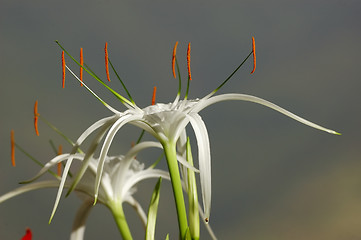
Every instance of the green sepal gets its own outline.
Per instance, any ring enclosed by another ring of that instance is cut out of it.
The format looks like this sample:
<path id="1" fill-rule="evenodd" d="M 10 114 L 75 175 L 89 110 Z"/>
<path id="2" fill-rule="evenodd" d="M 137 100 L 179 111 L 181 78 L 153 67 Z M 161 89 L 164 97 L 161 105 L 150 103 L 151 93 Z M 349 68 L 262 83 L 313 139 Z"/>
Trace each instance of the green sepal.
<path id="1" fill-rule="evenodd" d="M 158 207 L 160 194 L 160 187 L 162 179 L 160 177 L 154 189 L 151 199 L 148 212 L 148 217 L 146 229 L 146 234 L 145 239 L 148 240 L 154 240 L 155 238 L 155 230 L 157 214 Z"/>

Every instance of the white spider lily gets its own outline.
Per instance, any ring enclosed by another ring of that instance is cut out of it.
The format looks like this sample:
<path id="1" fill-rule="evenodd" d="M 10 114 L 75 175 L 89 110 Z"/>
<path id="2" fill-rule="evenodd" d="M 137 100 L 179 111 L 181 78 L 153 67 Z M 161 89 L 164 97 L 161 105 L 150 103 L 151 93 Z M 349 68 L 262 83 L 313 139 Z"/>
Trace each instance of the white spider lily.
<path id="1" fill-rule="evenodd" d="M 104 171 L 100 182 L 100 186 L 98 194 L 98 201 L 108 207 L 112 213 L 124 239 L 128 239 L 130 233 L 123 212 L 122 204 L 126 202 L 135 208 L 145 227 L 146 226 L 147 218 L 141 206 L 132 195 L 136 192 L 135 185 L 140 181 L 151 178 L 161 178 L 169 179 L 169 174 L 165 171 L 150 167 L 144 170 L 144 165 L 135 159 L 135 155 L 141 150 L 148 147 L 161 147 L 159 143 L 151 142 L 143 142 L 133 147 L 126 155 L 115 156 L 111 157 L 107 156 L 104 162 Z M 89 213 L 94 203 L 94 185 L 99 162 L 98 159 L 91 158 L 87 168 L 82 178 L 79 182 L 74 190 L 78 193 L 82 193 L 84 201 L 82 205 L 79 209 L 75 218 L 71 235 L 71 240 L 79 240 L 83 238 L 86 220 Z M 54 188 L 59 187 L 59 179 L 55 180 L 43 181 L 27 184 L 0 197 L 0 203 L 20 194 L 30 191 L 45 188 Z M 54 158 L 45 165 L 41 170 L 31 181 L 36 179 L 48 171 L 52 167 L 63 161 L 67 160 L 71 154 L 63 154 Z M 77 154 L 72 154 L 72 158 L 76 160 L 84 161 L 86 154 L 75 153 Z M 51 217 L 52 219 L 60 199 L 57 198 Z M 64 187 L 69 188 L 71 185 L 71 181 L 67 181 L 60 188 Z"/>
<path id="2" fill-rule="evenodd" d="M 232 100 L 238 100 L 252 102 L 263 105 L 279 112 L 304 124 L 317 129 L 333 134 L 339 134 L 334 131 L 315 124 L 296 115 L 268 101 L 254 96 L 243 94 L 225 94 L 213 96 L 233 75 L 239 69 L 252 53 L 255 58 L 255 49 L 253 44 L 253 49 L 247 57 L 239 66 L 221 85 L 208 95 L 200 99 L 188 100 L 188 87 L 186 95 L 184 99 L 180 101 L 180 87 L 177 96 L 173 102 L 166 104 L 160 103 L 146 107 L 142 109 L 137 106 L 132 99 L 130 101 L 115 94 L 124 104 L 129 109 L 124 112 L 117 111 L 107 105 L 98 96 L 94 95 L 115 114 L 110 122 L 111 126 L 105 138 L 100 154 L 99 162 L 97 171 L 96 182 L 95 196 L 97 196 L 103 170 L 103 166 L 110 146 L 117 132 L 125 125 L 129 123 L 137 126 L 148 132 L 161 142 L 163 146 L 168 162 L 172 183 L 175 178 L 179 178 L 179 173 L 173 177 L 170 164 L 177 159 L 168 157 L 175 155 L 177 142 L 185 131 L 186 126 L 190 123 L 194 131 L 197 140 L 199 168 L 202 194 L 205 222 L 207 222 L 210 214 L 211 198 L 211 166 L 210 147 L 208 134 L 206 126 L 199 113 L 203 109 L 218 102 Z M 104 85 L 104 83 L 90 70 L 84 67 L 86 71 Z M 188 45 L 188 86 L 190 78 L 189 57 L 190 45 Z M 176 63 L 175 53 L 174 49 L 173 59 Z M 69 69 L 76 79 L 80 79 Z M 172 189 L 175 191 L 175 184 Z"/>

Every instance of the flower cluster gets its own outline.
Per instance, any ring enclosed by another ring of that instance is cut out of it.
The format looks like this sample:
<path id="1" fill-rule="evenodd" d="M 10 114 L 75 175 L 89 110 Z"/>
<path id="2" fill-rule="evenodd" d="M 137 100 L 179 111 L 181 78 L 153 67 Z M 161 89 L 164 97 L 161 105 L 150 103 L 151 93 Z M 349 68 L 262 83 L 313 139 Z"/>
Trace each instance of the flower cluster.
<path id="1" fill-rule="evenodd" d="M 65 75 L 66 69 L 86 89 L 107 108 L 111 111 L 112 115 L 99 120 L 86 129 L 75 142 L 69 141 L 73 149 L 68 153 L 58 155 L 45 164 L 37 175 L 31 180 L 23 182 L 28 184 L 0 197 L 0 203 L 18 194 L 35 189 L 50 187 L 58 187 L 58 192 L 50 219 L 54 216 L 64 188 L 68 189 L 67 195 L 74 191 L 84 194 L 84 203 L 78 211 L 70 239 L 83 239 L 86 219 L 93 205 L 98 202 L 107 206 L 111 211 L 124 239 L 132 239 L 131 234 L 124 216 L 122 203 L 126 202 L 134 207 L 146 226 L 147 232 L 152 232 L 150 239 L 154 238 L 154 232 L 157 204 L 155 200 L 151 202 L 148 213 L 148 220 L 145 213 L 133 196 L 136 183 L 151 178 L 162 178 L 171 180 L 178 219 L 179 232 L 181 239 L 199 239 L 199 214 L 203 219 L 213 239 L 215 237 L 207 224 L 210 218 L 211 206 L 211 163 L 210 144 L 206 125 L 200 115 L 200 111 L 209 106 L 222 101 L 237 100 L 252 102 L 266 106 L 308 126 L 333 134 L 339 134 L 302 118 L 266 100 L 250 95 L 234 93 L 215 95 L 218 90 L 233 76 L 249 57 L 253 56 L 253 69 L 250 73 L 254 73 L 256 66 L 255 41 L 252 37 L 252 47 L 251 51 L 241 64 L 214 90 L 203 98 L 188 100 L 188 94 L 189 86 L 192 79 L 190 67 L 190 43 L 187 50 L 187 62 L 188 78 L 185 96 L 181 100 L 181 89 L 182 83 L 176 53 L 178 42 L 174 46 L 172 58 L 172 69 L 173 77 L 177 79 L 178 72 L 179 88 L 174 101 L 167 103 L 155 103 L 155 87 L 151 105 L 143 108 L 137 106 L 111 62 L 109 56 L 107 42 L 104 49 L 105 57 L 106 79 L 110 81 L 109 65 L 127 93 L 127 98 L 121 95 L 112 89 L 84 63 L 82 47 L 80 51 L 80 60 L 78 61 L 57 42 L 62 50 L 62 86 L 65 87 Z M 109 156 L 109 151 L 115 137 L 121 128 L 127 124 L 131 124 L 154 137 L 156 141 L 139 141 L 125 155 Z M 127 109 L 123 111 L 117 110 L 108 104 L 92 90 L 87 85 L 83 80 L 83 70 L 109 90 L 112 94 L 120 100 Z M 155 168 L 155 164 L 148 168 L 144 168 L 144 163 L 136 159 L 136 154 L 148 148 L 158 148 L 163 151 L 168 167 L 167 171 Z M 65 163 L 62 175 L 51 181 L 32 182 L 61 162 Z M 194 165 L 190 142 L 187 132 L 188 124 L 194 132 L 198 154 L 197 162 L 198 170 Z M 79 77 L 65 64 L 65 55 L 69 56 L 80 68 Z M 81 166 L 74 177 L 70 177 L 70 169 L 74 160 L 81 162 Z M 84 153 L 81 149 L 83 142 L 91 136 L 96 131 L 88 149 Z M 37 135 L 39 134 L 37 124 L 39 116 L 36 103 L 34 109 L 34 122 Z M 202 202 L 198 200 L 197 188 L 197 175 L 199 175 Z M 159 194 L 159 188 L 155 187 L 154 195 Z M 99 148 L 99 157 L 93 156 Z M 184 198 L 184 193 L 188 196 L 188 200 Z M 188 210 L 185 208 L 188 201 Z"/>

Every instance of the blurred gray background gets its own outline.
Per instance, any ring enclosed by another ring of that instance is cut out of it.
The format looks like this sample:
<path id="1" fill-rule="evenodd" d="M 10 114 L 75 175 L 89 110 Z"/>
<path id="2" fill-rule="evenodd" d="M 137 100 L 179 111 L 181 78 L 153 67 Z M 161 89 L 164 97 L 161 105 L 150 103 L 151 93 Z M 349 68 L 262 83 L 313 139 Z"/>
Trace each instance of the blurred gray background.
<path id="1" fill-rule="evenodd" d="M 189 41 L 192 45 L 191 64 L 193 80 L 190 89 L 190 98 L 202 97 L 214 89 L 226 78 L 251 50 L 251 37 L 255 36 L 257 49 L 257 71 L 251 76 L 252 61 L 248 62 L 219 93 L 246 93 L 264 98 L 321 125 L 341 132 L 343 136 L 335 136 L 307 127 L 259 105 L 243 102 L 222 102 L 201 112 L 210 135 L 213 173 L 211 225 L 219 239 L 329 239 L 361 239 L 361 193 L 360 110 L 361 2 L 356 0 L 305 1 L 159 1 L 82 0 L 78 1 L 28 1 L 0 0 L 0 65 L 1 81 L 0 104 L 1 114 L 0 137 L 0 195 L 17 187 L 19 182 L 33 176 L 40 168 L 20 152 L 16 151 L 17 167 L 13 168 L 10 162 L 10 130 L 14 129 L 17 143 L 44 163 L 54 156 L 48 140 L 64 145 L 64 152 L 71 148 L 43 123 L 39 123 L 40 137 L 36 136 L 33 127 L 33 103 L 39 99 L 39 112 L 71 138 L 76 139 L 92 122 L 112 114 L 68 74 L 65 89 L 61 89 L 61 75 L 60 48 L 53 42 L 58 39 L 76 58 L 83 46 L 85 60 L 97 74 L 105 78 L 103 47 L 107 40 L 110 57 L 138 105 L 144 107 L 150 104 L 153 86 L 158 86 L 157 102 L 168 102 L 174 100 L 178 84 L 171 74 L 171 56 L 174 43 L 179 40 L 178 57 L 184 80 L 186 77 L 186 46 Z M 47 224 L 57 191 L 51 188 L 25 194 L 0 205 L 0 239 L 21 239 L 27 226 L 33 230 L 34 239 L 68 239 L 74 215 L 81 202 L 75 195 L 62 199 L 52 224 Z M 178 239 L 177 226 L 170 184 L 165 182 L 162 186 L 156 239 L 163 239 L 169 231 L 171 239 Z M 88 220 L 86 239 L 119 239 L 120 235 L 109 212 L 105 207 L 97 205 Z M 130 126 L 120 131 L 111 153 L 118 154 L 126 151 L 139 134 L 139 130 Z M 88 75 L 83 79 L 102 97 L 119 110 L 125 109 L 113 96 Z M 140 184 L 136 196 L 145 208 L 149 201 L 154 181 Z M 143 239 L 139 221 L 129 206 L 125 208 L 135 239 Z M 121 86 L 114 76 L 110 86 L 122 93 Z M 142 154 L 138 159 L 160 154 L 150 151 Z M 77 73 L 78 69 L 67 57 L 67 61 Z M 207 233 L 202 229 L 202 239 L 209 239 Z M 194 155 L 198 151 L 193 145 Z"/>

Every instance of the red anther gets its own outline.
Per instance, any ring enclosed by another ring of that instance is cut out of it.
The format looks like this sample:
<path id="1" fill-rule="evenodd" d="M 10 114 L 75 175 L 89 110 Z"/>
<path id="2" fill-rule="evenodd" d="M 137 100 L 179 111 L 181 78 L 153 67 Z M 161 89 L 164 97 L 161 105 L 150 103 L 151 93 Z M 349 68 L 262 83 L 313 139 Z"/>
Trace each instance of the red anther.
<path id="1" fill-rule="evenodd" d="M 157 90 L 156 86 L 154 86 L 153 91 L 152 101 L 151 105 L 154 105 L 155 104 L 156 94 L 156 90 Z"/>
<path id="2" fill-rule="evenodd" d="M 83 48 L 80 48 L 80 65 L 83 66 Z M 79 74 L 80 78 L 80 81 L 83 82 L 83 67 L 80 67 L 80 76 Z M 82 82 L 81 85 L 82 86 L 83 86 Z"/>
<path id="3" fill-rule="evenodd" d="M 16 166 L 15 159 L 15 143 L 14 134 L 14 130 L 11 130 L 11 158 L 12 166 L 14 167 Z"/>
<path id="4" fill-rule="evenodd" d="M 62 171 L 62 165 L 60 161 L 57 165 L 57 174 L 60 178 Z M 62 153 L 62 145 L 59 145 L 58 150 L 58 155 L 61 155 Z"/>
<path id="5" fill-rule="evenodd" d="M 32 233 L 30 229 L 31 228 L 26 228 L 26 233 L 23 237 L 22 240 L 32 240 Z"/>
<path id="6" fill-rule="evenodd" d="M 172 70 L 174 78 L 176 78 L 175 67 L 176 51 L 178 43 L 178 41 L 177 41 L 174 46 L 173 50 L 172 61 Z"/>
<path id="7" fill-rule="evenodd" d="M 110 81 L 109 71 L 108 56 L 107 43 L 106 41 L 104 50 L 105 52 L 105 61 L 106 73 L 108 81 Z"/>
<path id="8" fill-rule="evenodd" d="M 38 125 L 38 115 L 39 117 L 38 110 L 38 102 L 36 99 L 34 106 L 34 125 L 35 131 L 37 136 L 39 136 Z"/>
<path id="9" fill-rule="evenodd" d="M 252 38 L 252 45 L 253 61 L 253 69 L 251 73 L 252 74 L 253 74 L 256 68 L 256 53 L 255 44 L 255 40 L 253 36 Z"/>
<path id="10" fill-rule="evenodd" d="M 190 52 L 191 48 L 190 46 L 191 46 L 189 42 L 187 52 L 187 62 L 188 76 L 189 80 L 192 80 L 191 76 L 190 61 Z"/>
<path id="11" fill-rule="evenodd" d="M 66 65 L 65 64 L 64 51 L 62 51 L 62 56 L 61 54 L 62 62 L 62 88 L 66 87 L 65 86 L 65 71 L 66 67 L 65 67 Z"/>

